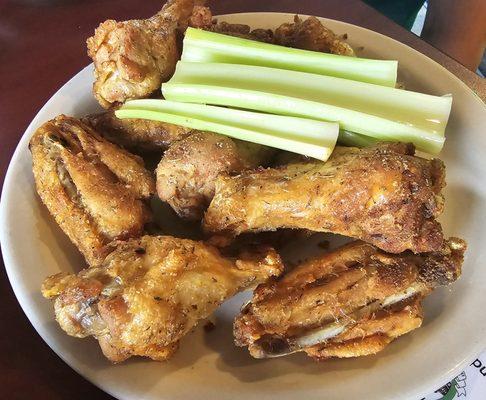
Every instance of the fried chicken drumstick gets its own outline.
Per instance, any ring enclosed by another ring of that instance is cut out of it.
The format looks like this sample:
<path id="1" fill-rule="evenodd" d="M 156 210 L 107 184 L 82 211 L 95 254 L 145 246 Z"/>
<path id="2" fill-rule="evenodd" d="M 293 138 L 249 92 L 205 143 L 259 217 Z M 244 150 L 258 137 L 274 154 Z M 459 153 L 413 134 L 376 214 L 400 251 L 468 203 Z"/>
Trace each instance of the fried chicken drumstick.
<path id="1" fill-rule="evenodd" d="M 381 350 L 395 338 L 419 327 L 423 321 L 421 300 L 437 286 L 452 283 L 460 276 L 466 243 L 461 239 L 450 238 L 439 251 L 417 255 L 410 252 L 394 255 L 383 252 L 371 245 L 361 242 L 354 242 L 329 253 L 300 265 L 277 281 L 260 285 L 256 290 L 252 300 L 235 320 L 234 327 L 235 342 L 239 346 L 248 346 L 250 354 L 256 358 L 275 357 L 301 351 L 318 360 L 334 357 L 352 357 L 373 354 Z"/>
<path id="2" fill-rule="evenodd" d="M 93 60 L 95 71 L 95 81 L 93 87 L 93 92 L 98 101 L 104 108 L 108 108 L 115 103 L 122 103 L 128 99 L 148 97 L 154 92 L 160 89 L 161 83 L 169 79 L 174 71 L 176 63 L 179 57 L 179 50 L 177 46 L 177 29 L 186 27 L 194 10 L 194 6 L 204 2 L 196 0 L 169 0 L 159 12 L 149 19 L 119 22 L 112 20 L 105 21 L 97 28 L 94 35 L 87 40 L 88 54 Z"/>
<path id="3" fill-rule="evenodd" d="M 206 318 L 226 299 L 245 289 L 263 282 L 269 277 L 279 275 L 283 268 L 279 256 L 271 249 L 241 255 L 237 260 L 222 257 L 217 249 L 204 243 L 164 236 L 145 236 L 139 239 L 132 239 L 126 242 L 113 242 L 114 250 L 109 254 L 100 267 L 83 270 L 77 275 L 58 274 L 47 278 L 43 285 L 42 291 L 44 296 L 54 300 L 56 318 L 62 329 L 71 336 L 80 337 L 94 336 L 98 340 L 105 357 L 114 362 L 120 362 L 132 356 L 143 356 L 158 360 L 167 360 L 178 347 L 179 340 L 185 335 L 202 319 Z"/>
<path id="4" fill-rule="evenodd" d="M 443 210 L 443 199 L 440 193 L 444 183 L 444 165 L 439 159 L 427 160 L 414 156 L 413 145 L 395 143 L 383 144 L 361 149 L 337 147 L 327 162 L 314 161 L 294 163 L 277 168 L 243 172 L 235 177 L 219 176 L 215 184 L 215 195 L 205 215 L 204 224 L 206 231 L 224 233 L 234 236 L 244 232 L 266 231 L 281 228 L 296 228 L 335 233 L 363 240 L 391 253 L 399 253 L 409 249 L 416 253 L 440 250 L 443 239 L 441 226 L 435 219 Z"/>
<path id="5" fill-rule="evenodd" d="M 155 182 L 150 172 L 145 169 L 142 160 L 104 139 L 88 126 L 75 118 L 61 115 L 43 124 L 34 134 L 30 141 L 30 148 L 33 160 L 33 170 L 37 191 L 41 199 L 62 229 L 83 254 L 89 265 L 96 265 L 105 255 L 105 245 L 116 239 L 124 239 L 141 235 L 145 224 L 150 220 L 150 212 L 144 201 L 155 192 Z"/>

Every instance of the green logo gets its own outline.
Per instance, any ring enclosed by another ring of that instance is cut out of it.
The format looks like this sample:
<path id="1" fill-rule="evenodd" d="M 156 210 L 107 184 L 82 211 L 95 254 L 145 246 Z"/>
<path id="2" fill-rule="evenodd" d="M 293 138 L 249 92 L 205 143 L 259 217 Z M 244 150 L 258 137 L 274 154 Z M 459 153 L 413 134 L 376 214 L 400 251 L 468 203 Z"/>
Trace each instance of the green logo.
<path id="1" fill-rule="evenodd" d="M 442 400 L 451 400 L 455 399 L 466 398 L 466 376 L 465 372 L 463 372 L 451 381 L 449 390 L 445 394 Z"/>

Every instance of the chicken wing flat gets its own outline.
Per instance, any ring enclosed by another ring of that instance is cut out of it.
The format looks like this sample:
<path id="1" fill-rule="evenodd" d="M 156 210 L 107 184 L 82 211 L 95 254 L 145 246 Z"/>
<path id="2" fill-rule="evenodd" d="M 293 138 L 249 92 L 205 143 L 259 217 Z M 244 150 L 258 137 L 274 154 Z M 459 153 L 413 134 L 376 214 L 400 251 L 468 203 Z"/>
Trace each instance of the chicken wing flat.
<path id="1" fill-rule="evenodd" d="M 273 149 L 247 142 L 235 140 L 228 137 L 209 132 L 196 131 L 187 137 L 172 144 L 164 154 L 156 170 L 157 182 L 157 191 L 160 198 L 169 203 L 179 216 L 189 220 L 201 220 L 204 212 L 214 195 L 215 179 L 221 174 L 233 174 L 262 165 L 267 165 L 274 153 Z"/>
<path id="2" fill-rule="evenodd" d="M 447 240 L 439 251 L 414 255 L 411 251 L 396 255 L 386 253 L 369 244 L 361 242 L 354 242 L 317 258 L 305 262 L 278 280 L 260 285 L 256 290 L 252 300 L 235 320 L 234 327 L 235 342 L 239 346 L 248 346 L 251 355 L 256 358 L 275 357 L 301 351 L 318 360 L 334 357 L 352 357 L 376 353 L 397 337 L 420 327 L 422 320 L 421 300 L 439 285 L 446 285 L 456 280 L 460 275 L 466 244 L 462 239 L 452 238 Z"/>
<path id="3" fill-rule="evenodd" d="M 105 356 L 113 362 L 120 362 L 132 356 L 143 356 L 158 360 L 167 360 L 178 347 L 179 340 L 185 335 L 202 319 L 206 318 L 225 300 L 242 290 L 256 285 L 282 272 L 283 266 L 277 253 L 269 248 L 251 254 L 244 254 L 237 259 L 223 258 L 216 248 L 203 243 L 166 236 L 145 236 L 141 238 L 112 244 L 114 249 L 99 267 L 86 269 L 75 275 L 57 274 L 46 279 L 43 285 L 42 292 L 45 297 L 53 299 L 56 318 L 62 329 L 71 336 L 80 337 L 93 336 L 97 339 Z"/>
<path id="4" fill-rule="evenodd" d="M 244 232 L 274 230 L 278 228 L 296 228 L 335 233 L 363 240 L 391 253 L 399 253 L 409 249 L 416 253 L 440 250 L 443 241 L 442 228 L 435 218 L 443 211 L 443 198 L 440 192 L 444 184 L 444 165 L 439 159 L 428 160 L 414 156 L 413 145 L 394 143 L 383 144 L 361 149 L 355 148 L 337 147 L 327 162 L 315 161 L 293 163 L 277 168 L 243 172 L 236 177 L 219 176 L 215 184 L 215 195 L 205 215 L 204 226 L 206 231 L 223 233 L 235 236 Z"/>
<path id="5" fill-rule="evenodd" d="M 120 119 L 115 116 L 113 109 L 101 113 L 88 116 L 82 119 L 108 140 L 132 151 L 159 152 L 166 150 L 169 144 L 188 135 L 191 130 L 188 128 L 168 123 L 141 119 Z"/>
<path id="6" fill-rule="evenodd" d="M 88 264 L 95 265 L 104 257 L 106 244 L 115 239 L 124 239 L 141 235 L 145 224 L 150 218 L 150 213 L 143 200 L 155 192 L 155 183 L 151 173 L 144 168 L 142 160 L 100 137 L 95 131 L 77 119 L 61 115 L 43 124 L 34 134 L 30 142 L 30 148 L 33 160 L 33 171 L 37 190 L 41 199 L 62 229 L 83 254 Z"/>
<path id="7" fill-rule="evenodd" d="M 166 81 L 173 74 L 179 55 L 179 51 L 177 47 L 177 28 L 187 26 L 195 5 L 202 1 L 192 0 L 169 0 L 159 12 L 151 18 L 143 20 L 132 20 L 121 22 L 110 20 L 103 22 L 95 31 L 94 36 L 87 39 L 88 55 L 93 59 L 95 71 L 95 80 L 93 88 L 94 95 L 103 107 L 107 108 L 116 103 L 122 103 L 128 99 L 147 97 L 160 88 L 162 82 Z"/>

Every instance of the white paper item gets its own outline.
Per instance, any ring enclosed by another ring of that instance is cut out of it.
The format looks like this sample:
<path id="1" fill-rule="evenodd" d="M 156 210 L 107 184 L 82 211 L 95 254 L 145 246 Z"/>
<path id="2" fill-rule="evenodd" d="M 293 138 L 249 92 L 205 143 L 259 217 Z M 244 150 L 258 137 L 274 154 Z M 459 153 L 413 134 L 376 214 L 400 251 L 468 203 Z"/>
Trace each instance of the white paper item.
<path id="1" fill-rule="evenodd" d="M 481 355 L 476 358 L 465 370 L 450 382 L 429 395 L 420 399 L 421 400 L 486 400 L 486 350 Z"/>

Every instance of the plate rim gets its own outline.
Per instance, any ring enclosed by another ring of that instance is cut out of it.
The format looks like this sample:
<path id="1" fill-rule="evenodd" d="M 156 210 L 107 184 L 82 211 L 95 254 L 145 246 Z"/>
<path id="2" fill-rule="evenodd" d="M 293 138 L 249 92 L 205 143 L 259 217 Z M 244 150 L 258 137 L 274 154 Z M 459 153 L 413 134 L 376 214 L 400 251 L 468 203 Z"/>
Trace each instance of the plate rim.
<path id="1" fill-rule="evenodd" d="M 101 390 L 119 399 L 130 399 L 125 396 L 121 396 L 110 386 L 104 386 L 102 382 L 91 378 L 81 370 L 81 366 L 70 363 L 61 351 L 55 350 L 54 339 L 40 333 L 35 323 L 34 311 L 29 309 L 21 281 L 12 278 L 16 265 L 9 236 L 10 227 L 5 224 L 7 211 L 7 207 L 10 189 L 14 185 L 13 165 L 17 164 L 24 146 L 26 146 L 30 138 L 29 133 L 38 122 L 43 112 L 53 102 L 59 91 L 69 84 L 88 69 L 93 68 L 91 63 L 79 71 L 60 87 L 56 91 L 38 111 L 23 133 L 17 145 L 9 162 L 2 189 L 0 200 L 0 244 L 2 251 L 5 270 L 11 287 L 19 304 L 34 330 L 58 357 L 78 374 Z M 458 364 L 453 368 L 419 386 L 418 390 L 409 390 L 408 394 L 412 396 L 419 396 L 428 394 L 430 390 L 433 390 L 448 382 L 456 376 L 486 348 L 486 337 L 481 341 L 476 342 L 469 354 L 464 356 L 463 362 Z M 446 68 L 431 58 L 406 44 L 383 34 L 361 26 L 338 20 L 324 17 L 316 16 L 319 20 L 335 22 L 345 27 L 371 32 L 380 36 L 386 40 L 391 40 L 400 46 L 404 46 L 413 52 L 415 56 L 442 69 L 448 76 L 460 84 L 461 88 L 473 95 L 475 101 L 482 105 L 486 112 L 486 105 L 476 93 L 460 79 Z M 229 17 L 237 16 L 245 18 L 250 18 L 256 16 L 269 15 L 292 18 L 296 13 L 276 12 L 243 12 L 217 15 L 213 17 L 223 19 Z M 305 18 L 311 16 L 304 14 L 296 14 Z"/>

